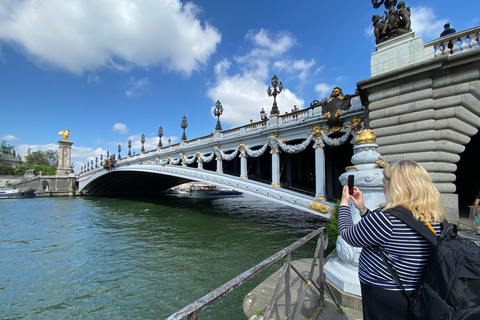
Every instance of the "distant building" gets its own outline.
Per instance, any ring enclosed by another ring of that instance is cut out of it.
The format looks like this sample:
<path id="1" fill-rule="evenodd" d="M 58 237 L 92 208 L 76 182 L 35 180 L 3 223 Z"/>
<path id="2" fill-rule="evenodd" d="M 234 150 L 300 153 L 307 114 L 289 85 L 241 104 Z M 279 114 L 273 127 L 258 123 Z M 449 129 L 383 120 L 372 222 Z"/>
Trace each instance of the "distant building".
<path id="1" fill-rule="evenodd" d="M 0 164 L 7 164 L 13 167 L 14 168 L 18 166 L 19 165 L 23 164 L 22 158 L 18 155 L 17 156 L 13 145 L 7 144 L 5 140 L 4 140 L 0 142 Z"/>

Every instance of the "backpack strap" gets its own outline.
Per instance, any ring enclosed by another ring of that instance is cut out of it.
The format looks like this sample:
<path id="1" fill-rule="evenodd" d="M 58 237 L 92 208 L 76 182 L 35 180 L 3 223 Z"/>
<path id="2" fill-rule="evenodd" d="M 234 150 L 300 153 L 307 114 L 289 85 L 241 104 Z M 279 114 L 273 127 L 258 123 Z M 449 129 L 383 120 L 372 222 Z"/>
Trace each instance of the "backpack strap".
<path id="1" fill-rule="evenodd" d="M 383 251 L 379 246 L 374 246 L 373 249 L 377 254 L 379 254 L 383 261 L 387 269 L 394 279 L 399 285 L 402 290 L 402 292 L 406 299 L 410 306 L 411 300 L 410 296 L 407 293 L 405 289 L 401 280 L 396 272 L 388 261 Z"/>
<path id="2" fill-rule="evenodd" d="M 416 219 L 410 211 L 400 206 L 386 211 L 388 213 L 392 215 L 400 220 L 409 226 L 425 238 L 434 245 L 437 245 L 437 235 L 431 231 L 427 225 L 422 221 Z"/>
<path id="3" fill-rule="evenodd" d="M 430 229 L 431 225 L 427 226 L 428 221 L 424 223 L 418 220 L 413 216 L 412 212 L 402 207 L 396 207 L 385 212 L 389 213 L 400 220 L 409 226 L 425 238 L 434 245 L 437 246 L 437 235 Z M 411 298 L 407 293 L 405 289 L 401 280 L 396 272 L 388 261 L 383 251 L 378 245 L 372 248 L 376 253 L 380 255 L 387 269 L 396 282 L 398 283 L 403 293 L 409 304 L 411 303 Z"/>

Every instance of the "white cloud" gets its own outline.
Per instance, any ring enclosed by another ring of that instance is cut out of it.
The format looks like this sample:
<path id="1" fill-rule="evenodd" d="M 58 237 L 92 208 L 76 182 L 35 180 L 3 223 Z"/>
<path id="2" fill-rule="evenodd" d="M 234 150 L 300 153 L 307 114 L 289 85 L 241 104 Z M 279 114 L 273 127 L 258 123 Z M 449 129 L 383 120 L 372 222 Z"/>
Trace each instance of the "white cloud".
<path id="1" fill-rule="evenodd" d="M 428 41 L 439 37 L 441 32 L 443 31 L 443 25 L 448 22 L 448 19 L 437 19 L 433 9 L 428 7 L 411 7 L 412 13 L 411 19 L 412 23 L 411 29 L 415 32 L 415 36 L 422 36 L 423 41 Z"/>
<path id="2" fill-rule="evenodd" d="M 314 59 L 308 61 L 301 59 L 303 60 L 295 60 L 291 61 L 287 60 L 283 60 L 274 62 L 273 68 L 277 70 L 281 70 L 285 71 L 290 74 L 298 74 L 298 79 L 302 82 L 306 82 L 311 74 L 310 70 L 314 67 L 316 63 Z"/>
<path id="3" fill-rule="evenodd" d="M 149 78 L 147 77 L 138 80 L 133 77 L 131 77 L 128 82 L 130 88 L 125 92 L 128 97 L 134 96 L 138 96 L 142 94 L 147 91 L 148 91 Z"/>
<path id="4" fill-rule="evenodd" d="M 15 136 L 11 135 L 6 135 L 2 136 L 1 140 L 4 140 L 12 142 L 13 141 L 19 140 L 19 138 Z"/>
<path id="5" fill-rule="evenodd" d="M 273 74 L 270 70 L 271 66 L 276 70 L 285 70 L 299 78 L 309 71 L 314 64 L 314 60 L 308 61 L 301 60 L 295 61 L 282 61 L 277 58 L 282 56 L 296 44 L 296 40 L 287 33 L 279 33 L 273 38 L 267 30 L 263 29 L 256 33 L 249 31 L 245 38 L 253 45 L 251 50 L 243 56 L 237 56 L 233 58 L 235 64 L 227 59 L 218 62 L 214 68 L 216 81 L 209 89 L 207 95 L 212 101 L 211 111 L 214 107 L 214 103 L 218 100 L 223 104 L 224 112 L 220 119 L 222 123 L 223 129 L 228 129 L 226 125 L 239 126 L 247 124 L 249 120 L 260 121 L 259 111 L 263 108 L 269 114 L 273 103 L 273 97 L 269 97 L 266 92 Z M 304 106 L 304 101 L 298 97 L 284 84 L 284 91 L 277 96 L 278 107 L 281 113 L 288 112 L 296 105 L 300 108 Z M 229 72 L 232 67 L 239 69 L 239 73 Z M 212 121 L 212 131 L 215 122 Z"/>
<path id="6" fill-rule="evenodd" d="M 128 132 L 128 128 L 125 124 L 121 123 L 115 123 L 112 128 L 112 131 L 115 131 L 123 134 L 124 133 Z"/>
<path id="7" fill-rule="evenodd" d="M 125 0 L 121 1 L 101 0 L 25 0 L 0 2 L 0 39 L 21 48 L 28 57 L 39 66 L 59 68 L 78 74 L 106 67 L 127 71 L 134 67 L 148 67 L 160 65 L 169 70 L 181 72 L 187 75 L 205 65 L 221 40 L 221 35 L 216 28 L 198 19 L 199 7 L 190 2 L 183 4 L 178 0 Z"/>
<path id="8" fill-rule="evenodd" d="M 96 74 L 90 74 L 88 77 L 87 83 L 89 84 L 96 83 L 101 83 L 101 81 L 100 77 Z"/>
<path id="9" fill-rule="evenodd" d="M 331 85 L 326 83 L 320 83 L 315 86 L 315 91 L 318 92 L 320 97 L 329 97 L 335 85 Z"/>

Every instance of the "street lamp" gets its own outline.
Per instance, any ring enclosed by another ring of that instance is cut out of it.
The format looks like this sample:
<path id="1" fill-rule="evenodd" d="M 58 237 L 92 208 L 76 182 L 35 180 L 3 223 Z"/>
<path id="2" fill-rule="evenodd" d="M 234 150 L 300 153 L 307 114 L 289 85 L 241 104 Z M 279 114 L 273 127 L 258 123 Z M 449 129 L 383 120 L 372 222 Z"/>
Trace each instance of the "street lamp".
<path id="1" fill-rule="evenodd" d="M 185 132 L 185 128 L 186 129 L 188 125 L 187 119 L 184 115 L 182 118 L 181 127 L 183 130 L 183 134 L 181 138 L 181 141 L 186 141 L 187 139 Z"/>
<path id="2" fill-rule="evenodd" d="M 127 144 L 129 151 L 128 152 L 128 156 L 131 156 L 131 150 L 132 144 L 131 140 L 128 140 L 128 144 Z"/>
<path id="3" fill-rule="evenodd" d="M 270 113 L 271 115 L 280 114 L 280 112 L 278 108 L 276 100 L 276 96 L 281 93 L 283 89 L 283 85 L 281 81 L 280 84 L 278 79 L 275 74 L 274 76 L 271 80 L 272 85 L 274 89 L 272 90 L 269 85 L 267 90 L 267 94 L 274 97 L 274 100 L 271 112 Z M 278 85 L 278 89 L 277 91 L 277 87 Z"/>
<path id="4" fill-rule="evenodd" d="M 217 117 L 217 124 L 215 130 L 216 131 L 222 131 L 222 129 L 219 118 L 222 114 L 223 113 L 223 109 L 222 105 L 218 99 L 217 102 L 215 104 L 215 108 L 213 111 L 214 116 Z"/>
<path id="5" fill-rule="evenodd" d="M 159 148 L 163 147 L 162 140 L 163 133 L 163 129 L 160 125 L 158 132 L 158 135 L 159 139 L 158 146 Z"/>
<path id="6" fill-rule="evenodd" d="M 121 146 L 119 143 L 118 148 L 118 158 L 120 161 L 121 157 Z"/>
<path id="7" fill-rule="evenodd" d="M 144 153 L 145 151 L 144 145 L 145 141 L 145 136 L 143 133 L 141 136 L 141 141 L 142 145 L 141 149 L 141 153 Z"/>
<path id="8" fill-rule="evenodd" d="M 171 138 L 168 139 L 169 146 L 170 146 L 171 140 Z"/>

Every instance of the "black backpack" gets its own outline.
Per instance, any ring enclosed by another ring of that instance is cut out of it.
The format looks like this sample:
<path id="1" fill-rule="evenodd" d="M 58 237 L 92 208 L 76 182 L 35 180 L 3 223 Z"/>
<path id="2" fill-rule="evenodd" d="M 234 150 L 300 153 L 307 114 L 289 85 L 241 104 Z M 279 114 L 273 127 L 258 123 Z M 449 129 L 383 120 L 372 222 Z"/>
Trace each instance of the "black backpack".
<path id="1" fill-rule="evenodd" d="M 438 238 L 423 221 L 416 220 L 410 211 L 402 207 L 397 207 L 386 212 L 401 220 L 431 242 L 435 247 L 427 263 L 426 268 L 411 299 L 407 294 L 399 277 L 388 262 L 382 250 L 377 246 L 377 250 L 394 279 L 398 282 L 409 302 L 409 312 L 414 319 L 429 320 L 475 320 L 480 319 L 480 241 L 464 239 L 457 235 L 457 225 L 442 221 L 442 233 Z"/>

